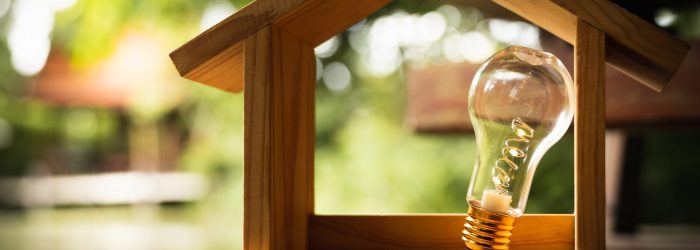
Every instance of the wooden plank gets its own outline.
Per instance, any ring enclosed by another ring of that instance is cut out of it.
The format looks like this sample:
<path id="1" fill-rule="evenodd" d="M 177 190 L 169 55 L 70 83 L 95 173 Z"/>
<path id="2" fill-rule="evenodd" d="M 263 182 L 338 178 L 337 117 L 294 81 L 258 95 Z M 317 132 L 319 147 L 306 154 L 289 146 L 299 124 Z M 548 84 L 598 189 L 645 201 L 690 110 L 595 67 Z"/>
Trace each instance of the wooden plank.
<path id="1" fill-rule="evenodd" d="M 315 59 L 312 47 L 278 27 L 270 24 L 245 40 L 246 70 L 245 107 L 244 211 L 244 245 L 246 249 L 304 249 L 307 245 L 307 218 L 313 211 L 313 191 L 314 117 Z"/>
<path id="2" fill-rule="evenodd" d="M 493 0 L 498 4 L 510 10 L 570 43 L 574 44 L 576 40 L 575 33 L 577 19 L 582 19 L 606 34 L 607 61 L 616 68 L 657 91 L 661 91 L 679 67 L 689 49 L 687 44 L 651 24 L 628 12 L 622 8 L 606 0 L 591 0 L 587 1 L 561 0 Z"/>
<path id="3" fill-rule="evenodd" d="M 222 52 L 239 43 L 263 27 L 278 15 L 286 12 L 302 4 L 305 0 L 265 0 L 263 1 L 254 1 L 219 23 L 205 31 L 181 46 L 170 53 L 170 57 L 178 71 L 182 76 L 186 76 L 189 72 L 198 67 Z"/>
<path id="4" fill-rule="evenodd" d="M 386 4 L 388 0 L 373 1 L 369 0 L 354 1 L 332 0 L 259 0 L 253 2 L 225 20 L 206 31 L 174 51 L 170 55 L 179 73 L 186 78 L 229 91 L 240 91 L 242 80 L 238 65 L 242 64 L 241 58 L 236 56 L 242 40 L 252 34 L 266 24 L 273 23 L 314 46 L 334 35 Z M 578 16 L 609 34 L 607 59 L 615 67 L 656 90 L 660 91 L 679 66 L 688 49 L 687 45 L 650 24 L 645 22 L 616 5 L 603 0 L 588 1 L 558 0 L 535 1 L 494 0 L 494 1 L 560 37 L 570 43 L 574 42 L 575 21 Z"/>
<path id="5" fill-rule="evenodd" d="M 309 220 L 309 249 L 465 249 L 464 242 L 460 239 L 466 215 L 462 214 L 436 214 L 434 215 L 380 215 L 312 216 Z M 511 249 L 515 250 L 538 249 L 573 249 L 574 243 L 574 220 L 573 215 L 524 215 L 516 221 Z"/>
<path id="6" fill-rule="evenodd" d="M 605 249 L 605 243 L 605 88 L 605 66 L 604 62 L 605 52 L 605 34 L 604 33 L 581 19 L 577 23 L 576 34 L 577 38 L 574 49 L 574 57 L 576 104 L 576 109 L 574 122 L 575 144 L 575 191 L 576 239 L 577 249 Z"/>
<path id="7" fill-rule="evenodd" d="M 270 184 L 271 180 L 270 173 L 271 169 L 270 135 L 271 126 L 270 115 L 271 111 L 269 71 L 270 29 L 266 28 L 248 38 L 245 47 L 247 57 L 245 63 L 245 78 L 249 85 L 245 90 L 244 101 L 244 249 L 270 249 L 269 243 L 271 238 L 271 198 Z"/>
<path id="8" fill-rule="evenodd" d="M 226 19 L 204 32 L 170 53 L 170 57 L 181 76 L 191 80 L 229 91 L 236 92 L 241 90 L 243 79 L 241 66 L 243 61 L 241 54 L 243 40 L 250 36 L 267 24 L 275 24 L 313 47 L 346 29 L 386 4 L 390 0 L 359 0 L 355 1 L 335 0 L 257 0 L 246 6 Z"/>
<path id="9" fill-rule="evenodd" d="M 354 24 L 363 19 L 391 1 L 389 0 L 320 0 L 318 1 L 308 1 L 300 7 L 287 13 L 279 18 L 273 21 L 277 25 L 310 44 L 316 46 L 333 36 L 342 32 Z"/>
<path id="10" fill-rule="evenodd" d="M 226 49 L 217 55 L 206 61 L 188 72 L 184 73 L 183 77 L 198 82 L 226 91 L 235 93 L 241 91 L 244 85 L 243 81 L 244 75 L 244 55 L 243 42 L 234 45 Z"/>
<path id="11" fill-rule="evenodd" d="M 541 28 L 546 30 L 572 45 L 575 41 L 575 27 L 577 19 L 576 14 L 569 11 L 561 6 L 550 0 L 493 0 L 494 2 L 533 23 Z"/>

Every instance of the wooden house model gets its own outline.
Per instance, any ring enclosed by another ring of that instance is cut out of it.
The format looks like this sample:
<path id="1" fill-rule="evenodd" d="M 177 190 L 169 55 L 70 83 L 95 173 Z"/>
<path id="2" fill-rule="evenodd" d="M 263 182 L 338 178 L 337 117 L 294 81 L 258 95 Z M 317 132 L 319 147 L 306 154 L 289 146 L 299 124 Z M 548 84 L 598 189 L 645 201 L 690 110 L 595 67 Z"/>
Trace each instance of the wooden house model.
<path id="1" fill-rule="evenodd" d="M 244 92 L 245 157 L 244 162 L 244 243 L 245 249 L 376 249 L 399 248 L 432 249 L 463 249 L 464 244 L 460 239 L 464 215 L 421 214 L 392 216 L 384 215 L 321 216 L 314 214 L 314 114 L 315 64 L 314 47 L 346 29 L 386 4 L 388 0 L 257 0 L 175 50 L 170 56 L 180 74 L 186 78 L 230 92 Z M 525 215 L 518 220 L 510 246 L 514 249 L 605 249 L 605 170 L 604 161 L 605 99 L 604 74 L 606 62 L 654 90 L 661 91 L 681 63 L 688 49 L 686 44 L 607 0 L 493 0 L 498 4 L 555 35 L 574 46 L 576 111 L 574 120 L 575 140 L 575 213 L 562 215 Z"/>

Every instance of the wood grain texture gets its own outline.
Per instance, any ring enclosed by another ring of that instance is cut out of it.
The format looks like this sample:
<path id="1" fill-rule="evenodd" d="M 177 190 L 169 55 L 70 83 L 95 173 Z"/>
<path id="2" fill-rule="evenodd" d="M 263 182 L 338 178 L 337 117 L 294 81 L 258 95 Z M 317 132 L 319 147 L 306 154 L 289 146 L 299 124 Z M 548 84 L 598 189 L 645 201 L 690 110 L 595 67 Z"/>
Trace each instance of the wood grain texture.
<path id="1" fill-rule="evenodd" d="M 354 24 L 360 21 L 390 2 L 390 0 L 317 0 L 315 1 L 307 1 L 298 8 L 288 12 L 273 21 L 274 23 L 313 46 L 316 46 L 332 37 L 333 36 L 342 32 Z"/>
<path id="2" fill-rule="evenodd" d="M 541 28 L 546 30 L 572 45 L 575 41 L 575 27 L 577 20 L 576 14 L 569 11 L 561 6 L 550 0 L 493 0 L 494 2 L 533 23 Z"/>
<path id="3" fill-rule="evenodd" d="M 576 40 L 575 32 L 576 28 L 576 21 L 580 18 L 606 34 L 607 61 L 616 68 L 653 89 L 660 92 L 679 67 L 689 49 L 687 44 L 620 7 L 606 0 L 589 0 L 585 1 L 569 0 L 493 0 L 498 4 L 510 10 L 570 43 L 574 44 Z"/>
<path id="4" fill-rule="evenodd" d="M 254 1 L 219 23 L 203 32 L 170 53 L 170 57 L 181 76 L 186 76 L 191 71 L 220 53 L 233 46 L 244 41 L 248 37 L 269 23 L 279 15 L 297 7 L 302 4 L 305 0 L 265 0 L 261 1 Z"/>
<path id="5" fill-rule="evenodd" d="M 354 1 L 338 0 L 257 0 L 246 6 L 226 19 L 204 32 L 170 53 L 170 57 L 181 76 L 194 81 L 232 92 L 240 91 L 243 85 L 241 66 L 243 61 L 241 54 L 243 40 L 252 35 L 266 25 L 273 24 L 305 42 L 313 47 L 346 29 L 385 5 L 390 0 L 358 0 Z"/>
<path id="6" fill-rule="evenodd" d="M 577 39 L 574 48 L 574 59 L 576 107 L 574 123 L 575 143 L 575 204 L 576 226 L 576 243 L 577 249 L 605 249 L 605 81 L 605 37 L 604 33 L 583 20 L 578 20 L 576 31 Z"/>
<path id="7" fill-rule="evenodd" d="M 234 93 L 239 92 L 243 89 L 244 83 L 244 49 L 243 42 L 234 45 L 226 49 L 183 75 L 185 78 L 211 86 L 225 91 Z"/>
<path id="8" fill-rule="evenodd" d="M 454 214 L 450 215 L 442 214 L 428 215 L 383 215 L 311 216 L 309 222 L 309 249 L 465 249 L 464 242 L 460 239 L 466 215 L 462 214 Z M 516 221 L 511 249 L 515 250 L 534 249 L 573 249 L 574 243 L 574 220 L 573 215 L 525 215 Z"/>
<path id="9" fill-rule="evenodd" d="M 278 27 L 270 24 L 245 40 L 246 57 L 245 120 L 244 197 L 244 245 L 246 249 L 305 249 L 307 245 L 307 218 L 313 211 L 313 193 L 314 115 L 315 59 L 312 47 Z"/>

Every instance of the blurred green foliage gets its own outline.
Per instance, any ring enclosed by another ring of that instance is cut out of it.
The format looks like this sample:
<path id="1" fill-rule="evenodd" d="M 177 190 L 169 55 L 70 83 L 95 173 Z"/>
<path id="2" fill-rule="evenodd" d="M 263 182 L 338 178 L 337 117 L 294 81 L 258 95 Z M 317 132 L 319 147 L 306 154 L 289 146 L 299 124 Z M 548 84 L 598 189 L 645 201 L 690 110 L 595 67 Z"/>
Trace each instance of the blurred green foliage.
<path id="1" fill-rule="evenodd" d="M 151 123 L 159 128 L 162 137 L 174 132 L 183 134 L 182 149 L 174 169 L 201 173 L 210 177 L 211 191 L 202 202 L 171 207 L 146 206 L 106 208 L 100 207 L 17 210 L 0 210 L 0 249 L 79 249 L 71 239 L 77 237 L 92 237 L 87 228 L 108 233 L 110 227 L 127 227 L 126 232 L 152 227 L 170 230 L 186 230 L 190 229 L 204 241 L 193 249 L 240 249 L 242 245 L 243 188 L 242 183 L 243 139 L 243 95 L 234 95 L 182 79 L 173 72 L 168 73 L 171 84 L 180 85 L 186 95 L 179 104 Z M 95 172 L 94 166 L 102 159 L 128 153 L 128 128 L 135 124 L 129 110 L 49 103 L 31 96 L 38 77 L 23 77 L 13 69 L 7 44 L 7 31 L 12 19 L 9 13 L 0 19 L 0 117 L 0 137 L 9 136 L 8 145 L 0 145 L 0 177 L 46 175 L 45 163 L 47 154 L 62 156 L 62 170 L 51 174 L 82 174 Z M 157 0 L 153 1 L 123 0 L 110 1 L 92 0 L 78 0 L 74 6 L 56 14 L 54 28 L 51 36 L 53 48 L 69 55 L 72 67 L 82 69 L 99 63 L 115 52 L 118 37 L 131 28 L 155 35 L 168 51 L 175 48 L 200 32 L 200 19 L 207 6 L 218 1 Z M 139 238 L 116 238 L 121 241 L 136 241 L 136 249 L 155 249 L 150 247 L 138 247 Z M 249 0 L 230 1 L 239 8 L 247 4 Z M 69 233 L 63 234 L 44 230 L 54 228 Z M 162 129 L 163 124 L 170 124 L 176 131 Z M 52 246 L 32 242 L 55 242 Z"/>

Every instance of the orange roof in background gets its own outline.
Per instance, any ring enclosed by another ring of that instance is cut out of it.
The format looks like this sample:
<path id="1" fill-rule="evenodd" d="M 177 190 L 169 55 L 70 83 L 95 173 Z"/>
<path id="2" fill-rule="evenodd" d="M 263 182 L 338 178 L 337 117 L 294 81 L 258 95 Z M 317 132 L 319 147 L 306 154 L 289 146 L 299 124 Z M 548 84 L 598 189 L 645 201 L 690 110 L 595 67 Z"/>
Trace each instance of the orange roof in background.
<path id="1" fill-rule="evenodd" d="M 54 104 L 72 106 L 121 108 L 126 105 L 127 100 L 128 90 L 122 86 L 101 83 L 98 79 L 98 67 L 92 67 L 81 70 L 76 69 L 71 66 L 68 56 L 61 52 L 57 51 L 52 51 L 49 56 L 45 67 L 38 77 L 35 85 L 30 95 L 34 98 L 40 99 Z"/>
<path id="2" fill-rule="evenodd" d="M 170 101 L 179 97 L 173 82 L 173 69 L 168 65 L 167 50 L 163 49 L 156 39 L 137 31 L 131 31 L 125 33 L 120 39 L 112 55 L 97 63 L 83 67 L 76 67 L 72 65 L 69 56 L 61 50 L 55 50 L 50 53 L 45 67 L 38 76 L 35 84 L 29 95 L 35 98 L 59 105 L 94 107 L 121 108 L 128 106 L 132 103 L 155 97 L 159 101 Z M 156 93 L 158 96 L 151 98 Z"/>
<path id="3" fill-rule="evenodd" d="M 608 127 L 630 128 L 641 126 L 691 125 L 700 123 L 700 80 L 695 76 L 700 69 L 700 41 L 692 42 L 690 51 L 676 74 L 667 85 L 666 89 L 660 94 L 639 84 L 633 79 L 610 66 L 606 70 L 606 122 Z M 406 122 L 413 130 L 421 132 L 459 132 L 470 131 L 472 127 L 468 114 L 467 103 L 469 86 L 479 66 L 475 64 L 463 63 L 459 64 L 436 65 L 422 68 L 408 67 L 406 79 L 407 83 L 407 97 Z M 544 49 L 558 56 L 568 68 L 569 72 L 573 73 L 573 55 L 571 48 L 560 42 L 551 41 Z"/>

